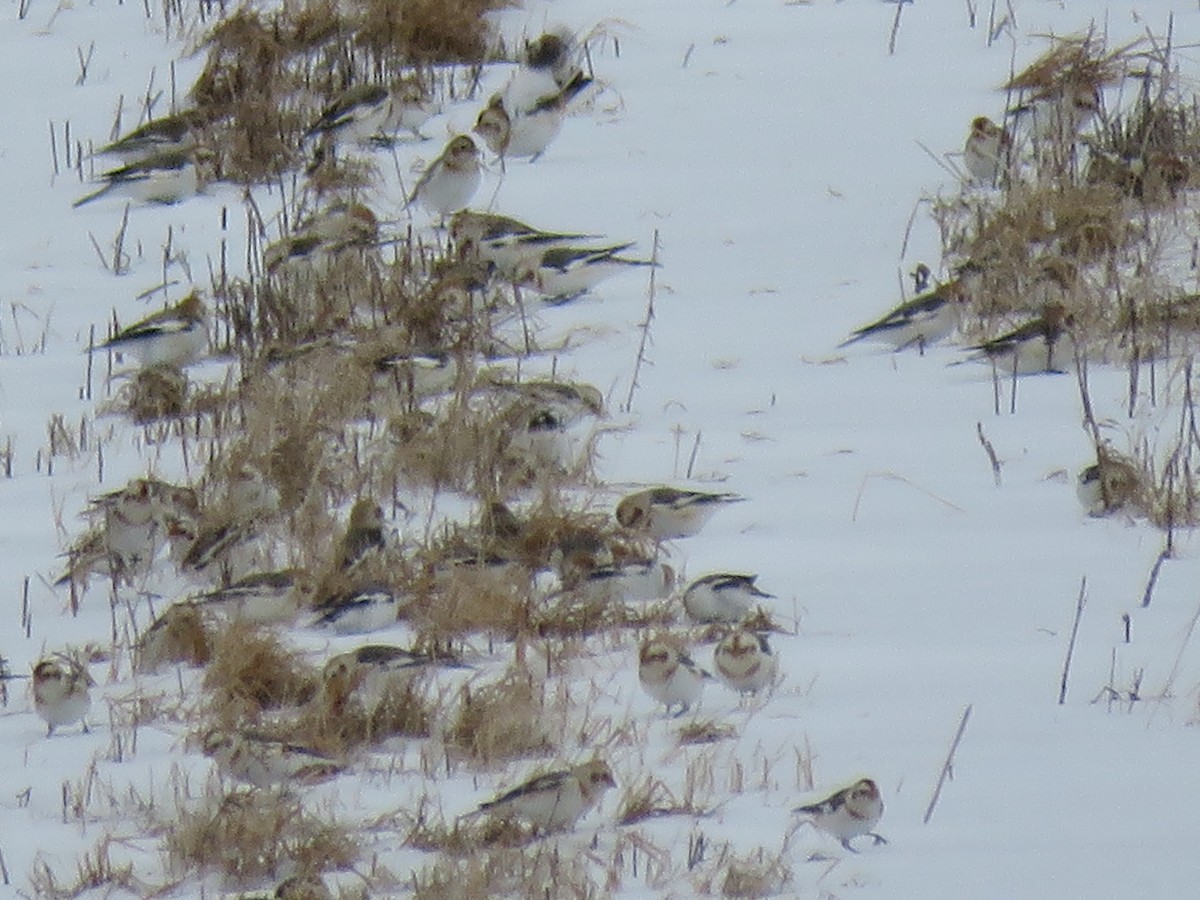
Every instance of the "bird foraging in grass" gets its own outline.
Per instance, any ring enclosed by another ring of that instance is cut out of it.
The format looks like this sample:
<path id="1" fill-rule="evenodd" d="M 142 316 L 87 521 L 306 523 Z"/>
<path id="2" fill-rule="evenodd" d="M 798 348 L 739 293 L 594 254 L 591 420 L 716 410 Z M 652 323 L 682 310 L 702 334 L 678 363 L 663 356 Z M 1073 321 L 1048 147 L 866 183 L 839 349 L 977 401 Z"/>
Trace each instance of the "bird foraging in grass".
<path id="1" fill-rule="evenodd" d="M 872 779 L 863 778 L 848 786 L 835 791 L 819 801 L 796 808 L 793 812 L 806 815 L 817 828 L 833 836 L 849 851 L 856 852 L 849 841 L 864 835 L 872 837 L 876 845 L 887 843 L 886 839 L 874 832 L 882 816 L 884 805 L 877 785 Z"/>
<path id="2" fill-rule="evenodd" d="M 262 788 L 266 788 L 297 783 L 309 784 L 332 777 L 344 769 L 340 761 L 310 748 L 254 731 L 233 729 L 228 731 L 216 730 L 206 733 L 202 738 L 202 752 L 215 761 L 221 774 L 236 781 Z"/>
<path id="3" fill-rule="evenodd" d="M 995 338 L 968 348 L 972 353 L 964 361 L 989 361 L 1004 371 L 1017 374 L 1063 373 L 1063 351 L 1056 354 L 1072 320 L 1063 303 L 1051 302 L 1045 305 L 1041 314 L 1015 329 Z"/>
<path id="4" fill-rule="evenodd" d="M 629 243 L 602 248 L 554 245 L 547 247 L 535 258 L 531 258 L 514 271 L 513 283 L 534 290 L 543 296 L 549 303 L 561 304 L 580 297 L 601 281 L 618 273 L 658 265 L 655 261 L 620 256 L 620 253 L 633 245 Z"/>
<path id="5" fill-rule="evenodd" d="M 111 338 L 93 349 L 109 349 L 132 354 L 146 368 L 158 366 L 180 369 L 196 361 L 207 348 L 208 342 L 206 310 L 198 292 L 194 291 L 176 305 L 153 314 L 121 330 Z"/>
<path id="6" fill-rule="evenodd" d="M 390 87 L 380 84 L 359 84 L 351 86 L 335 97 L 305 134 L 306 138 L 319 137 L 361 145 L 391 142 L 399 131 L 406 130 L 418 139 L 424 139 L 419 130 L 438 110 L 438 105 L 431 100 L 424 89 L 415 81 L 404 81 Z"/>
<path id="7" fill-rule="evenodd" d="M 529 824 L 538 832 L 554 832 L 569 829 L 601 800 L 605 792 L 616 785 L 610 766 L 602 760 L 594 760 L 569 769 L 559 770 L 535 777 L 513 789 L 483 804 L 466 817 L 487 814 L 501 820 L 519 819 Z"/>

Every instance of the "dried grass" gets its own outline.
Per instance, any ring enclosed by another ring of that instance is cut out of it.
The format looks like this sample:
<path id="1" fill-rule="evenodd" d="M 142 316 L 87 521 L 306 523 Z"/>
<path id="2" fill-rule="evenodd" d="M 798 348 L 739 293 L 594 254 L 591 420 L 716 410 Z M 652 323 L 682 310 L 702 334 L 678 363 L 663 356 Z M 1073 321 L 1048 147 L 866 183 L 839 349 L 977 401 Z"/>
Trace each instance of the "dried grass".
<path id="1" fill-rule="evenodd" d="M 238 882 L 252 882 L 296 872 L 311 874 L 351 866 L 358 853 L 358 847 L 346 826 L 318 818 L 303 809 L 300 799 L 291 794 L 261 791 L 236 791 L 220 797 L 211 797 L 199 809 L 181 812 L 177 820 L 171 823 L 164 840 L 171 868 L 181 876 L 215 870 Z"/>
<path id="2" fill-rule="evenodd" d="M 210 714 L 219 727 L 229 727 L 243 721 L 256 720 L 263 711 L 289 706 L 298 707 L 308 702 L 316 695 L 316 674 L 298 661 L 295 655 L 273 635 L 266 631 L 240 626 L 226 629 L 213 644 L 211 662 L 205 673 L 202 686 L 210 696 Z"/>
<path id="3" fill-rule="evenodd" d="M 512 759 L 544 754 L 553 751 L 553 746 L 546 728 L 547 708 L 543 682 L 520 665 L 513 665 L 497 680 L 481 687 L 466 685 L 461 689 L 458 711 L 445 737 L 448 746 L 466 755 L 479 764 L 490 765 Z"/>

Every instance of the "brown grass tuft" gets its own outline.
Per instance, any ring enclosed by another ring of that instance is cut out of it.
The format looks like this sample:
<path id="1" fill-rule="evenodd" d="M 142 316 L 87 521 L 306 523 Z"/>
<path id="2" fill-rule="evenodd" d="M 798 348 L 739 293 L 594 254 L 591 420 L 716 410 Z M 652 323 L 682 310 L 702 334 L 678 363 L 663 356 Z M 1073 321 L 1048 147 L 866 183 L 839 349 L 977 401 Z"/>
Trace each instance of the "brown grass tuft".
<path id="1" fill-rule="evenodd" d="M 459 709 L 446 736 L 449 745 L 480 763 L 488 765 L 510 759 L 543 754 L 554 750 L 543 724 L 546 708 L 543 683 L 524 668 L 514 665 L 498 680 L 478 688 L 467 684 L 461 689 Z"/>
<path id="2" fill-rule="evenodd" d="M 153 622 L 139 639 L 135 647 L 135 667 L 138 671 L 151 672 L 169 664 L 183 664 L 193 666 L 207 665 L 212 656 L 214 623 L 208 619 L 195 603 L 182 602 L 171 605 Z"/>
<path id="3" fill-rule="evenodd" d="M 236 881 L 256 881 L 298 871 L 311 874 L 351 866 L 358 853 L 357 845 L 346 827 L 331 821 L 322 821 L 303 809 L 300 799 L 294 795 L 263 791 L 236 791 L 218 798 L 211 798 L 200 809 L 183 812 L 167 831 L 165 845 L 172 868 L 182 875 L 216 870 Z"/>
<path id="4" fill-rule="evenodd" d="M 203 685 L 212 698 L 211 706 L 216 722 L 223 728 L 248 719 L 254 720 L 262 711 L 287 706 L 299 706 L 311 700 L 316 691 L 316 675 L 297 660 L 295 655 L 269 632 L 241 626 L 227 629 L 213 644 L 212 661 L 205 673 Z"/>

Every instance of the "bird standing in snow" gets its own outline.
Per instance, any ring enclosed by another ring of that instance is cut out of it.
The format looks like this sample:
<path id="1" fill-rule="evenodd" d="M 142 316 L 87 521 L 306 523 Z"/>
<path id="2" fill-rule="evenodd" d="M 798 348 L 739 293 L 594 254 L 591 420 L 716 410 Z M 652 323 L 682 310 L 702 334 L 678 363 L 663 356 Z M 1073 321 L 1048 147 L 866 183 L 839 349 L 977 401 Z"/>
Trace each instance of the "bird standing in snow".
<path id="1" fill-rule="evenodd" d="M 835 791 L 817 802 L 796 808 L 793 812 L 807 815 L 817 828 L 833 836 L 848 850 L 856 852 L 849 842 L 853 839 L 865 835 L 872 837 L 876 845 L 888 842 L 873 831 L 881 819 L 884 807 L 877 784 L 872 779 L 863 778 L 851 785 Z"/>
<path id="2" fill-rule="evenodd" d="M 714 650 L 713 664 L 717 676 L 727 687 L 744 694 L 755 694 L 770 686 L 778 674 L 778 662 L 769 645 L 766 635 L 739 629 L 724 637 Z"/>
<path id="3" fill-rule="evenodd" d="M 1005 130 L 987 117 L 979 116 L 974 119 L 963 149 L 963 161 L 972 183 L 988 187 L 994 186 L 1011 150 L 1011 139 Z"/>
<path id="4" fill-rule="evenodd" d="M 600 801 L 606 791 L 615 786 L 615 780 L 608 764 L 601 760 L 594 760 L 568 769 L 560 770 L 536 777 L 505 793 L 483 804 L 468 817 L 485 813 L 500 819 L 520 819 L 532 825 L 537 832 L 552 832 L 568 829 Z"/>
<path id="5" fill-rule="evenodd" d="M 965 361 L 988 360 L 999 368 L 1018 374 L 1062 373 L 1062 353 L 1056 358 L 1055 354 L 1071 320 L 1065 306 L 1057 301 L 1045 304 L 1041 315 L 998 337 L 968 348 L 972 353 Z"/>
<path id="6" fill-rule="evenodd" d="M 472 138 L 466 135 L 458 135 L 449 141 L 442 154 L 429 164 L 414 187 L 409 199 L 409 205 L 416 202 L 443 219 L 453 213 L 468 206 L 479 187 L 482 179 L 479 149 Z"/>
<path id="7" fill-rule="evenodd" d="M 158 366 L 180 369 L 197 360 L 207 348 L 208 343 L 206 310 L 198 292 L 194 291 L 176 305 L 153 314 L 123 329 L 94 349 L 110 349 L 133 354 L 145 368 Z"/>
<path id="8" fill-rule="evenodd" d="M 898 306 L 879 319 L 855 330 L 838 348 L 843 348 L 863 339 L 876 339 L 892 344 L 898 352 L 916 345 L 922 354 L 925 347 L 946 337 L 957 327 L 964 303 L 969 298 L 968 277 L 965 273 Z"/>
<path id="9" fill-rule="evenodd" d="M 679 707 L 676 717 L 684 715 L 700 700 L 706 680 L 712 676 L 702 669 L 672 640 L 659 638 L 646 640 L 639 649 L 639 681 L 643 688 L 652 698 L 666 706 L 666 710 L 669 715 L 673 707 Z"/>
<path id="10" fill-rule="evenodd" d="M 81 661 L 67 654 L 56 653 L 39 661 L 34 667 L 32 675 L 32 689 L 35 712 L 48 724 L 47 736 L 51 736 L 56 728 L 80 722 L 85 733 L 89 730 L 85 718 L 91 704 L 90 689 L 95 683 Z"/>
<path id="11" fill-rule="evenodd" d="M 713 573 L 697 579 L 686 588 L 683 595 L 683 606 L 689 618 L 695 623 L 739 623 L 750 613 L 758 601 L 775 597 L 756 587 L 756 575 L 728 573 Z"/>
<path id="12" fill-rule="evenodd" d="M 624 497 L 618 504 L 615 511 L 616 520 L 624 528 L 644 533 L 654 540 L 659 541 L 688 537 L 697 534 L 712 515 L 725 505 L 743 500 L 740 496 L 730 493 L 714 493 L 676 489 L 665 485 L 635 492 Z"/>

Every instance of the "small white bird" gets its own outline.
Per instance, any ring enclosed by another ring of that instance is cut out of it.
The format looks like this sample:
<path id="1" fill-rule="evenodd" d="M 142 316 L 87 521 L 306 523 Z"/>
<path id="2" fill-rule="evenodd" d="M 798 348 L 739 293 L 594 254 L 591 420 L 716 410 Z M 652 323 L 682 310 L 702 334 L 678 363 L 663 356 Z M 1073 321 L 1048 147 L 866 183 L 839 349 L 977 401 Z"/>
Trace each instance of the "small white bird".
<path id="1" fill-rule="evenodd" d="M 672 567 L 658 560 L 629 559 L 610 565 L 593 568 L 587 571 L 571 586 L 570 590 L 585 601 L 605 604 L 646 602 L 669 597 L 675 585 L 676 573 Z"/>
<path id="2" fill-rule="evenodd" d="M 330 778 L 345 769 L 339 760 L 312 749 L 258 732 L 243 730 L 212 730 L 202 737 L 202 749 L 205 755 L 214 759 L 221 774 L 236 781 L 261 788 L 284 786 L 294 783 L 309 784 Z"/>
<path id="3" fill-rule="evenodd" d="M 408 201 L 408 206 L 416 202 L 443 219 L 453 213 L 468 206 L 479 187 L 482 179 L 479 148 L 469 135 L 457 135 L 449 141 L 442 154 L 429 164 L 413 189 Z"/>
<path id="4" fill-rule="evenodd" d="M 554 245 L 544 249 L 536 259 L 528 260 L 515 270 L 513 283 L 537 291 L 551 304 L 563 304 L 583 295 L 601 281 L 615 274 L 651 266 L 658 266 L 656 262 L 620 256 L 620 252 L 629 248 L 632 244 L 622 244 L 609 247 L 599 248 Z"/>
<path id="5" fill-rule="evenodd" d="M 538 159 L 560 132 L 571 101 L 592 82 L 580 72 L 572 81 L 558 90 L 536 99 L 523 109 L 513 109 L 506 101 L 503 93 L 494 94 L 477 118 L 473 131 L 480 136 L 491 151 L 502 159 L 523 158 Z"/>
<path id="6" fill-rule="evenodd" d="M 101 574 L 125 583 L 147 573 L 163 546 L 172 541 L 175 533 L 194 521 L 198 513 L 195 490 L 151 478 L 132 479 L 126 486 L 94 499 L 82 516 L 94 523 L 83 536 L 73 544 L 66 554 L 68 561 L 65 572 L 54 583 L 59 586 L 72 582 L 85 584 L 89 576 Z"/>
<path id="7" fill-rule="evenodd" d="M 202 594 L 195 601 L 207 609 L 223 613 L 233 620 L 246 624 L 274 624 L 287 622 L 294 618 L 298 610 L 298 593 L 301 589 L 303 580 L 298 570 L 287 569 L 275 571 L 252 573 L 222 588 Z"/>
<path id="8" fill-rule="evenodd" d="M 322 674 L 322 689 L 327 699 L 335 704 L 343 702 L 353 694 L 359 695 L 368 708 L 378 704 L 392 688 L 402 686 L 422 672 L 435 668 L 463 668 L 464 664 L 458 656 L 448 652 L 420 652 L 393 645 L 367 644 L 328 659 Z"/>
<path id="9" fill-rule="evenodd" d="M 340 142 L 364 145 L 375 143 L 390 143 L 400 130 L 406 130 L 418 139 L 424 139 L 419 130 L 439 109 L 419 83 L 409 80 L 399 82 L 390 88 L 380 84 L 358 84 L 346 89 L 331 102 L 304 135 L 309 138 L 317 136 L 335 139 Z"/>
<path id="10" fill-rule="evenodd" d="M 176 305 L 153 314 L 121 330 L 110 339 L 94 348 L 99 350 L 108 349 L 131 353 L 147 368 L 158 366 L 180 369 L 197 360 L 207 350 L 208 342 L 206 310 L 198 292 L 194 291 Z"/>
<path id="11" fill-rule="evenodd" d="M 866 338 L 881 340 L 892 344 L 898 352 L 916 345 L 923 354 L 925 347 L 946 337 L 957 327 L 964 303 L 970 297 L 965 274 L 955 278 L 900 305 L 879 319 L 852 332 L 849 338 L 840 344 L 839 349 Z"/>
<path id="12" fill-rule="evenodd" d="M 646 692 L 655 700 L 664 704 L 669 716 L 673 707 L 679 707 L 676 717 L 684 715 L 700 700 L 705 684 L 712 676 L 701 668 L 672 640 L 659 638 L 645 640 L 639 650 L 639 681 Z"/>
<path id="13" fill-rule="evenodd" d="M 139 637 L 135 645 L 135 669 L 144 672 L 153 672 L 167 665 L 201 666 L 210 661 L 212 624 L 210 616 L 195 602 L 184 600 L 175 602 L 166 608 Z"/>
<path id="14" fill-rule="evenodd" d="M 773 684 L 778 672 L 778 660 L 770 648 L 766 635 L 740 629 L 730 633 L 720 641 L 714 651 L 713 665 L 719 679 L 732 690 L 745 694 L 756 694 Z"/>
<path id="15" fill-rule="evenodd" d="M 486 813 L 501 820 L 520 819 L 542 833 L 561 831 L 572 827 L 586 813 L 599 803 L 605 792 L 616 785 L 610 766 L 602 760 L 594 760 L 571 768 L 552 772 L 532 778 L 515 788 L 483 804 L 467 817 Z"/>
<path id="16" fill-rule="evenodd" d="M 1082 130 L 1101 109 L 1101 97 L 1099 88 L 1093 84 L 1077 82 L 1044 86 L 1033 90 L 1029 101 L 1008 112 L 1033 138 L 1035 150 L 1043 143 L 1051 143 L 1059 146 L 1073 143 Z"/>
<path id="17" fill-rule="evenodd" d="M 164 150 L 118 168 L 106 171 L 99 177 L 104 186 L 72 203 L 77 208 L 109 194 L 141 203 L 174 204 L 193 195 L 201 189 L 203 182 L 197 163 L 197 151 Z"/>
<path id="18" fill-rule="evenodd" d="M 47 736 L 51 736 L 56 728 L 80 722 L 85 733 L 89 731 L 85 717 L 91 705 L 90 688 L 95 684 L 84 665 L 77 657 L 62 653 L 55 653 L 35 663 L 32 674 L 32 689 L 35 712 L 48 724 Z"/>
<path id="19" fill-rule="evenodd" d="M 875 782 L 868 778 L 863 778 L 849 786 L 838 790 L 819 801 L 796 808 L 794 812 L 808 815 L 815 826 L 836 838 L 848 850 L 856 852 L 849 842 L 853 839 L 863 835 L 871 835 L 876 845 L 888 842 L 873 831 L 880 821 L 884 807 L 879 790 Z"/>
<path id="20" fill-rule="evenodd" d="M 715 573 L 703 576 L 690 583 L 683 593 L 683 606 L 689 618 L 695 623 L 740 623 L 754 608 L 759 600 L 774 599 L 774 595 L 769 594 L 756 587 L 756 575 L 725 573 Z"/>
<path id="21" fill-rule="evenodd" d="M 591 234 L 546 232 L 506 216 L 463 209 L 454 214 L 450 224 L 450 235 L 461 256 L 469 258 L 476 257 L 494 265 L 501 276 L 513 281 L 522 269 L 537 264 L 543 251 L 549 247 L 581 240 L 591 240 L 599 236 Z"/>
<path id="22" fill-rule="evenodd" d="M 970 131 L 963 148 L 963 161 L 972 183 L 988 187 L 994 186 L 997 182 L 997 177 L 1006 164 L 1011 150 L 1011 138 L 1004 129 L 985 116 L 979 116 L 972 121 Z"/>
<path id="23" fill-rule="evenodd" d="M 1064 336 L 1068 334 L 1067 327 L 1072 321 L 1065 306 L 1057 302 L 1046 303 L 1040 315 L 1015 329 L 998 337 L 968 348 L 972 353 L 964 361 L 989 361 L 1004 371 L 1017 374 L 1063 373 L 1062 365 L 1070 360 L 1061 351 L 1056 358 L 1055 352 Z"/>
<path id="24" fill-rule="evenodd" d="M 313 625 L 331 627 L 339 634 L 351 634 L 366 633 L 383 629 L 395 624 L 399 615 L 410 602 L 410 598 L 402 598 L 391 588 L 385 585 L 371 585 L 337 593 L 322 600 L 315 607 L 315 611 L 319 614 Z"/>
<path id="25" fill-rule="evenodd" d="M 362 203 L 337 203 L 301 224 L 294 233 L 268 246 L 263 253 L 264 268 L 270 273 L 278 271 L 284 264 L 304 260 L 310 261 L 321 255 L 332 256 L 348 248 L 374 245 L 380 236 L 378 222 L 373 212 Z"/>
<path id="26" fill-rule="evenodd" d="M 563 26 L 544 33 L 533 41 L 526 41 L 519 59 L 522 69 L 534 73 L 541 73 L 548 77 L 554 85 L 561 88 L 573 81 L 582 71 L 579 65 L 583 48 L 572 32 Z"/>
<path id="27" fill-rule="evenodd" d="M 197 146 L 198 131 L 204 125 L 205 116 L 195 109 L 188 109 L 149 121 L 95 151 L 96 154 L 118 156 L 125 165 L 135 164 L 164 153 L 187 153 Z"/>
<path id="28" fill-rule="evenodd" d="M 618 523 L 624 528 L 644 533 L 655 541 L 671 540 L 696 535 L 715 512 L 727 504 L 744 500 L 740 496 L 730 493 L 712 493 L 678 489 L 666 486 L 659 486 L 635 492 L 623 498 L 616 507 L 615 514 Z"/>

